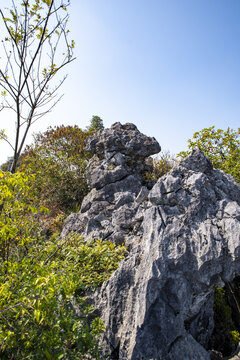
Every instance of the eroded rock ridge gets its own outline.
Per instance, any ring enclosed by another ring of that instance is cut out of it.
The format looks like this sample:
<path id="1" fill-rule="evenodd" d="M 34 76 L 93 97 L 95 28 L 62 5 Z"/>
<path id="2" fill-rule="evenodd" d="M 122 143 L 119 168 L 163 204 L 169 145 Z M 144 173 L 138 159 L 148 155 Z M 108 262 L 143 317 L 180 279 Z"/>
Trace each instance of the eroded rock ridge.
<path id="1" fill-rule="evenodd" d="M 222 286 L 240 273 L 240 188 L 231 177 L 219 170 L 213 169 L 212 164 L 200 150 L 196 150 L 164 176 L 149 190 L 142 174 L 146 168 L 145 157 L 159 150 L 159 146 L 155 140 L 146 137 L 146 144 L 149 144 L 149 151 L 140 148 L 140 135 L 135 126 L 131 124 L 121 125 L 117 122 L 112 128 L 101 131 L 97 136 L 90 139 L 87 146 L 95 155 L 89 165 L 88 180 L 93 189 L 84 200 L 80 213 L 70 216 L 63 232 L 67 233 L 72 230 L 89 235 L 121 241 L 126 240 L 128 244 L 132 243 L 128 257 L 122 261 L 118 269 L 91 298 L 99 314 L 105 322 L 106 331 L 102 340 L 102 352 L 112 360 L 210 360 L 211 354 L 208 345 L 214 324 L 213 315 L 214 285 Z M 125 141 L 119 141 L 120 133 Z M 130 163 L 136 154 L 134 164 Z M 137 132 L 138 136 L 129 136 Z"/>

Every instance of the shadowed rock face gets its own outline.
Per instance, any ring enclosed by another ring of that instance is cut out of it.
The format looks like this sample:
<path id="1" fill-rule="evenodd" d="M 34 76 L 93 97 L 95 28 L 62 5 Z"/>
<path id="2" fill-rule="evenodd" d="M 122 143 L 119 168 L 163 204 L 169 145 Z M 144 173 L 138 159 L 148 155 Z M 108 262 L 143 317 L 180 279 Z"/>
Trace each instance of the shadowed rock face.
<path id="1" fill-rule="evenodd" d="M 150 189 L 145 182 L 143 174 L 147 167 L 145 157 L 161 149 L 155 139 L 144 136 L 131 124 L 122 125 L 116 122 L 110 129 L 103 130 L 88 140 L 87 148 L 95 154 L 88 167 L 88 180 L 92 190 L 83 201 L 80 213 L 69 216 L 63 231 L 63 236 L 72 231 L 76 231 L 88 237 L 108 238 L 116 242 L 124 241 L 131 245 L 129 254 L 109 280 L 105 282 L 99 290 L 92 295 L 92 301 L 105 323 L 106 331 L 101 343 L 103 354 L 108 354 L 108 360 L 210 360 L 210 352 L 206 349 L 213 329 L 213 301 L 215 285 L 223 286 L 225 281 L 231 281 L 240 272 L 240 188 L 231 177 L 219 170 L 214 170 L 211 163 L 200 150 L 196 150 L 164 176 Z"/>
<path id="2" fill-rule="evenodd" d="M 124 125 L 118 123 L 114 123 L 111 128 L 102 130 L 87 139 L 86 150 L 94 154 L 87 167 L 87 178 L 89 187 L 92 189 L 84 199 L 79 213 L 70 215 L 67 219 L 63 229 L 62 236 L 66 236 L 69 232 L 74 231 L 82 234 L 87 238 L 97 238 L 110 239 L 116 243 L 127 242 L 128 237 L 132 237 L 132 231 L 135 225 L 134 220 L 138 207 L 139 200 L 141 200 L 148 195 L 148 188 L 151 188 L 153 184 L 147 182 L 144 176 L 145 172 L 151 169 L 152 162 L 149 156 L 160 151 L 160 147 L 155 138 L 149 137 L 141 133 L 134 124 L 128 123 Z M 140 191 L 141 196 L 136 203 L 135 198 Z"/>

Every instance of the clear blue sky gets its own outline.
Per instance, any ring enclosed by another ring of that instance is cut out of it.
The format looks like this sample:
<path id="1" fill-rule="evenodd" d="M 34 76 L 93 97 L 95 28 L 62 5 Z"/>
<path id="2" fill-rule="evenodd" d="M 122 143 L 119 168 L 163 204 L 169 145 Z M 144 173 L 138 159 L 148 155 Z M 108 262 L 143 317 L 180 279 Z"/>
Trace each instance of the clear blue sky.
<path id="1" fill-rule="evenodd" d="M 88 125 L 92 115 L 99 115 L 103 120 L 106 128 L 116 121 L 135 123 L 142 132 L 155 137 L 163 149 L 176 153 L 186 148 L 188 139 L 194 132 L 213 125 L 219 128 L 236 128 L 240 126 L 240 0 L 72 0 L 69 10 L 71 16 L 69 25 L 72 37 L 76 42 L 75 54 L 78 59 L 67 69 L 69 76 L 62 89 L 66 95 L 49 116 L 35 124 L 34 131 L 45 131 L 48 125 L 75 124 L 83 128 Z M 0 128 L 7 127 L 6 118 Z"/>

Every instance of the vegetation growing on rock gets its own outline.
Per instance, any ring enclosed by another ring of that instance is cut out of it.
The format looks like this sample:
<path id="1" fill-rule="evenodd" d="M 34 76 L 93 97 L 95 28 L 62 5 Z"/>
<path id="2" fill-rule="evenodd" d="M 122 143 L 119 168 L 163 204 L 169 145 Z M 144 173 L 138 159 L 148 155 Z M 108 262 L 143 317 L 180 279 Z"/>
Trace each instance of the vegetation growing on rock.
<path id="1" fill-rule="evenodd" d="M 155 183 L 156 182 L 157 182 L 159 178 L 169 172 L 177 161 L 174 157 L 175 156 L 171 155 L 169 151 L 164 151 L 166 152 L 162 152 L 157 156 L 153 159 L 153 168 L 151 172 L 147 174 L 147 177 L 153 179 Z"/>
<path id="2" fill-rule="evenodd" d="M 225 288 L 216 287 L 215 291 L 214 312 L 214 322 L 215 326 L 210 340 L 209 347 L 214 349 L 220 352 L 225 356 L 231 355 L 234 350 L 238 344 L 240 340 L 240 277 L 236 277 L 231 283 L 226 283 Z"/>

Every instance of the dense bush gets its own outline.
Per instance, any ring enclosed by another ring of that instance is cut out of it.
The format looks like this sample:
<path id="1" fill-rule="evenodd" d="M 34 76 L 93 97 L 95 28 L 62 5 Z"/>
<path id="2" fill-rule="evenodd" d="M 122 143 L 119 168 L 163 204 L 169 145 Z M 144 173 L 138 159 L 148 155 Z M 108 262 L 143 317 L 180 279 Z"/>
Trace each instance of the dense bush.
<path id="1" fill-rule="evenodd" d="M 33 204 L 36 204 L 36 200 L 32 194 L 29 195 L 30 190 L 34 181 L 34 176 L 27 176 L 19 172 L 14 174 L 0 171 L 0 188 L 1 192 L 0 203 L 0 260 L 7 268 L 9 261 L 22 260 L 30 246 L 32 246 L 33 238 L 35 243 L 40 240 L 40 227 L 37 217 L 48 210 L 46 208 L 33 206 Z"/>
<path id="2" fill-rule="evenodd" d="M 0 305 L 1 310 L 0 317 L 0 359 L 22 359 L 26 358 L 49 359 L 79 359 L 82 355 L 91 354 L 95 358 L 99 358 L 98 351 L 97 336 L 104 330 L 103 323 L 97 318 L 93 319 L 90 324 L 87 317 L 92 313 L 92 309 L 86 305 L 83 299 L 75 296 L 77 285 L 75 274 L 67 267 L 57 261 L 52 260 L 46 264 L 43 260 L 36 262 L 32 255 L 21 262 L 9 262 L 8 267 L 8 272 L 1 271 L 0 280 L 1 284 Z M 72 304 L 73 296 L 81 313 L 79 317 Z"/>
<path id="3" fill-rule="evenodd" d="M 35 135 L 33 144 L 26 148 L 21 159 L 20 171 L 28 175 L 35 174 L 35 181 L 32 189 L 42 202 L 53 211 L 69 211 L 79 205 L 88 191 L 85 174 L 86 170 L 86 166 L 91 155 L 85 152 L 85 143 L 89 133 L 80 129 L 76 126 L 62 126 L 64 125 L 53 128 L 49 128 L 45 133 L 39 133 Z"/>
<path id="4" fill-rule="evenodd" d="M 98 347 L 98 337 L 104 329 L 104 325 L 100 319 L 93 316 L 93 309 L 85 301 L 84 294 L 86 290 L 100 285 L 117 268 L 119 261 L 125 256 L 125 248 L 116 246 L 108 242 L 99 241 L 86 244 L 83 239 L 76 235 L 71 235 L 66 239 L 60 241 L 54 236 L 46 240 L 42 236 L 39 216 L 44 209 L 33 206 L 35 199 L 29 189 L 31 189 L 33 178 L 19 172 L 14 174 L 0 172 L 0 188 L 2 196 L 0 200 L 0 247 L 1 251 L 0 266 L 0 359 L 17 360 L 28 358 L 59 360 L 64 359 L 86 359 L 90 356 L 95 359 L 100 359 Z"/>

